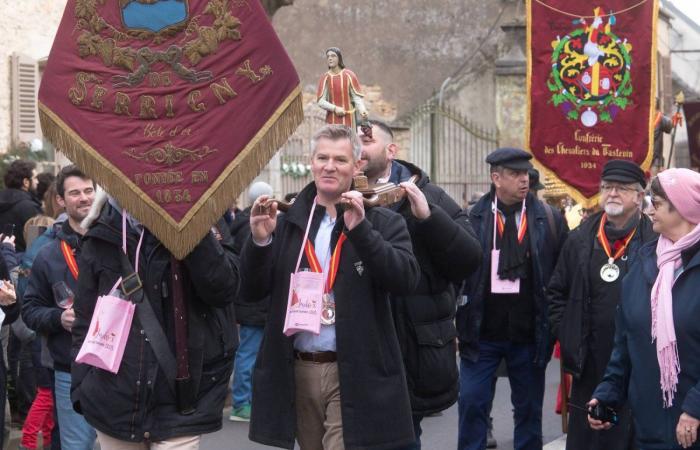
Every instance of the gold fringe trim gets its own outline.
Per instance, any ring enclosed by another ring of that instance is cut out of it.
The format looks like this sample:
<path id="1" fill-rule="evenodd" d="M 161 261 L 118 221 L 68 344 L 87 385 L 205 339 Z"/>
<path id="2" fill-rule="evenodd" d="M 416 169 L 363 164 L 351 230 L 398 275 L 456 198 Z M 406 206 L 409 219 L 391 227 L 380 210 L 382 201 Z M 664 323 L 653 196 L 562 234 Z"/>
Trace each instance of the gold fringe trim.
<path id="1" fill-rule="evenodd" d="M 176 258 L 181 259 L 187 256 L 251 181 L 255 178 L 303 120 L 303 106 L 300 86 L 297 86 L 259 131 L 190 209 L 180 222 L 176 222 L 164 209 L 147 195 L 116 167 L 84 140 L 65 122 L 43 103 L 39 102 L 39 113 L 43 134 L 59 150 L 99 184 L 127 210 L 150 230 Z"/>
<path id="2" fill-rule="evenodd" d="M 654 110 L 657 62 L 656 54 L 657 44 L 657 25 L 659 6 L 658 0 L 653 0 L 651 56 L 650 104 L 649 111 L 649 143 L 646 156 L 640 167 L 645 171 L 649 170 L 653 157 L 653 136 Z M 526 69 L 527 103 L 527 111 L 525 133 L 526 150 L 532 153 L 530 146 L 532 103 L 531 99 L 532 69 L 532 0 L 526 0 L 526 7 L 527 12 L 526 27 L 527 64 Z M 577 189 L 560 178 L 558 174 L 543 165 L 534 155 L 532 161 L 537 169 L 546 176 L 554 179 L 564 186 L 568 195 L 585 208 L 590 208 L 598 204 L 599 198 L 599 192 L 588 198 Z"/>
<path id="3" fill-rule="evenodd" d="M 651 69 L 650 92 L 649 115 L 649 144 L 647 152 L 647 156 L 641 166 L 642 170 L 646 171 L 650 169 L 653 158 L 653 148 L 654 144 L 653 140 L 655 116 L 655 104 L 657 81 L 657 25 L 659 9 L 659 0 L 653 0 L 651 47 Z"/>

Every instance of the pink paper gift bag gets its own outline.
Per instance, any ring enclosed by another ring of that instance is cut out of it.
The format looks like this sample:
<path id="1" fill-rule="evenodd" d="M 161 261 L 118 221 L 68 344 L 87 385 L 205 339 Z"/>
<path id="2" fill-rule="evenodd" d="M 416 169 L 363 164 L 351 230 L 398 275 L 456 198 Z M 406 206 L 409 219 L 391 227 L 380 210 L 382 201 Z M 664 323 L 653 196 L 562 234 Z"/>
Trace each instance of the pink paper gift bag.
<path id="1" fill-rule="evenodd" d="M 284 327 L 283 331 L 286 336 L 290 336 L 301 331 L 305 331 L 313 333 L 317 335 L 320 333 L 323 289 L 325 280 L 323 273 L 309 272 L 298 272 L 291 275 L 287 309 Z"/>
<path id="2" fill-rule="evenodd" d="M 122 280 L 121 276 L 113 286 L 108 295 L 98 297 L 94 310 L 89 328 L 79 352 L 76 358 L 76 362 L 90 365 L 116 374 L 119 370 L 128 339 L 136 305 L 128 299 L 123 299 L 114 295 Z M 122 250 L 127 253 L 126 231 L 128 211 L 122 210 Z M 142 230 L 140 234 L 135 256 L 135 273 L 138 273 L 140 249 L 143 241 L 144 231 Z"/>
<path id="3" fill-rule="evenodd" d="M 129 334 L 135 310 L 135 304 L 130 301 L 111 295 L 106 295 L 98 298 L 88 331 L 77 357 L 76 362 L 90 365 L 116 374 L 120 366 Z"/>

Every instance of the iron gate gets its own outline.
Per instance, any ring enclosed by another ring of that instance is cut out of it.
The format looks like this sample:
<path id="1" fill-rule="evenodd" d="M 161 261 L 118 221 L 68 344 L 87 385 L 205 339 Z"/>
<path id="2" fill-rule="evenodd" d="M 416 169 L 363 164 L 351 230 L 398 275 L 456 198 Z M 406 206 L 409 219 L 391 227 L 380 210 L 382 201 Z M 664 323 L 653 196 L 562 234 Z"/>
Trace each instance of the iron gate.
<path id="1" fill-rule="evenodd" d="M 438 104 L 437 102 L 431 101 L 419 107 L 410 115 L 411 153 L 412 162 L 430 174 L 432 182 L 443 188 L 458 204 L 465 205 L 473 193 L 487 191 L 490 184 L 489 169 L 485 162 L 486 155 L 497 147 L 498 134 L 496 129 L 489 129 L 471 121 L 455 108 Z"/>

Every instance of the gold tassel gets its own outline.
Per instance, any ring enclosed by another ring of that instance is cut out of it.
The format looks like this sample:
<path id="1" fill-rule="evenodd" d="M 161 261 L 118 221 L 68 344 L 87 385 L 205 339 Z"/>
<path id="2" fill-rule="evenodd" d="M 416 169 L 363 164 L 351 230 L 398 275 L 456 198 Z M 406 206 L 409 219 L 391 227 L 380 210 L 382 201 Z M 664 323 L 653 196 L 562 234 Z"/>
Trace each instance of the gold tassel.
<path id="1" fill-rule="evenodd" d="M 84 140 L 51 110 L 40 102 L 39 111 L 43 135 L 83 171 L 90 176 L 118 201 L 120 205 L 147 227 L 177 259 L 184 259 L 201 240 L 251 181 L 255 178 L 303 120 L 303 109 L 301 88 L 297 87 L 287 98 L 257 134 L 227 167 L 178 224 L 164 210 Z"/>

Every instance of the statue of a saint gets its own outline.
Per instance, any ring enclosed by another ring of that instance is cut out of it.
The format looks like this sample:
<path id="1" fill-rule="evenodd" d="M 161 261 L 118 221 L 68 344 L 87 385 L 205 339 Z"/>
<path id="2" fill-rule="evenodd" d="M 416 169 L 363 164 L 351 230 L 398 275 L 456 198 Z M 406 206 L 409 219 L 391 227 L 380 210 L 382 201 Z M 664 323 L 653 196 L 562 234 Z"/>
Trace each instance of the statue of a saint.
<path id="1" fill-rule="evenodd" d="M 336 47 L 326 49 L 326 56 L 329 70 L 321 76 L 318 86 L 317 95 L 318 106 L 327 111 L 326 122 L 330 124 L 343 124 L 356 131 L 358 118 L 367 120 L 368 114 L 364 102 L 360 84 L 355 74 L 345 67 L 340 49 Z"/>

